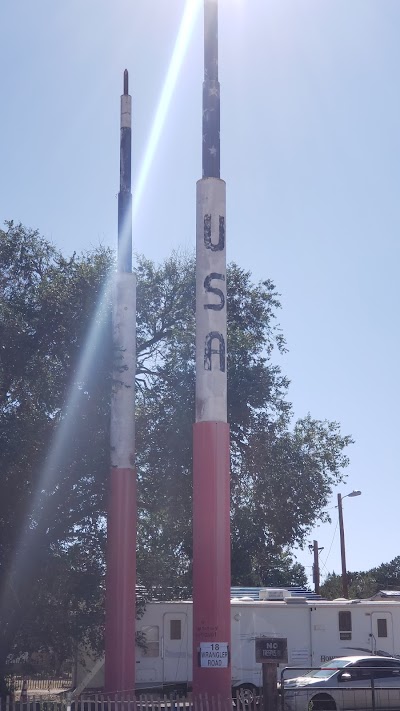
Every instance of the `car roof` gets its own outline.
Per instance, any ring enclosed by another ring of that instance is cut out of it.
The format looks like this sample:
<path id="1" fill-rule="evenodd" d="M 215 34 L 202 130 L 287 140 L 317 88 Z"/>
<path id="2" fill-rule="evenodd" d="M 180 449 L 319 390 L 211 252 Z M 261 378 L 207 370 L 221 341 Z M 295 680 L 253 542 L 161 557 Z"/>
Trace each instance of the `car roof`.
<path id="1" fill-rule="evenodd" d="M 354 663 L 360 661 L 367 660 L 367 661 L 371 660 L 371 666 L 373 666 L 374 660 L 384 660 L 397 661 L 400 665 L 400 658 L 388 656 L 370 655 L 362 655 L 364 656 L 356 655 L 337 657 L 330 660 L 329 664 L 333 662 L 338 659 L 347 661 L 350 663 Z"/>

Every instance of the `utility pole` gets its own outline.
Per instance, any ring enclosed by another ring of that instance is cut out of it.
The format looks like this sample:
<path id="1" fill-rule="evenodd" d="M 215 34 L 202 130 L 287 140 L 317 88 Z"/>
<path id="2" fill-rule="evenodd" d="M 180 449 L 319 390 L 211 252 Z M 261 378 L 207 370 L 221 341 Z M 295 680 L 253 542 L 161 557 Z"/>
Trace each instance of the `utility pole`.
<path id="1" fill-rule="evenodd" d="M 105 691 L 122 694 L 135 689 L 135 613 L 136 571 L 136 516 L 135 421 L 136 318 L 136 280 L 132 270 L 131 119 L 131 97 L 128 92 L 128 71 L 124 70 L 124 89 L 121 101 L 120 156 L 120 191 L 118 197 L 118 256 L 113 295 L 113 375 L 111 405 L 111 466 L 109 504 L 107 527 L 106 621 L 105 626 Z"/>
<path id="2" fill-rule="evenodd" d="M 230 438 L 227 417 L 227 371 L 226 260 L 226 211 L 225 182 L 220 179 L 220 87 L 218 79 L 218 0 L 204 0 L 204 57 L 202 163 L 202 179 L 197 182 L 196 213 L 196 421 L 193 428 L 193 692 L 195 698 L 207 694 L 231 705 L 230 625 Z"/>
<path id="3" fill-rule="evenodd" d="M 315 539 L 313 542 L 313 552 L 314 556 L 313 573 L 313 578 L 315 593 L 319 595 L 320 593 L 320 580 L 319 557 L 319 552 L 318 543 Z"/>

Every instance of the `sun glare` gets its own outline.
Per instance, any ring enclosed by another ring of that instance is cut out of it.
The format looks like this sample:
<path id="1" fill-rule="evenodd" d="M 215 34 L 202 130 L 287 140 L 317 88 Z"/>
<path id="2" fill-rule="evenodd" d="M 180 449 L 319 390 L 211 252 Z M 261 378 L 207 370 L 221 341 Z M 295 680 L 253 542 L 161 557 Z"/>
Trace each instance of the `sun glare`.
<path id="1" fill-rule="evenodd" d="M 51 493 L 57 486 L 58 471 L 64 454 L 75 432 L 76 420 L 75 416 L 82 395 L 81 384 L 85 382 L 88 374 L 95 364 L 97 350 L 101 345 L 101 341 L 105 336 L 102 326 L 108 307 L 114 274 L 112 271 L 107 278 L 101 292 L 95 314 L 87 335 L 77 372 L 66 402 L 63 408 L 64 415 L 58 426 L 35 488 L 30 515 L 27 519 L 25 532 L 21 534 L 16 553 L 18 560 L 17 576 L 23 574 L 23 565 L 25 545 L 30 536 L 30 522 L 38 523 L 43 508 L 46 504 L 47 494 Z M 132 214 L 133 219 L 139 205 L 162 132 L 182 65 L 189 45 L 202 0 L 186 0 L 186 3 L 169 66 L 159 100 L 134 190 L 134 196 Z M 4 601 L 4 591 L 9 581 L 4 581 L 4 586 L 0 592 L 0 610 Z M 27 547 L 26 555 L 30 554 Z"/>
<path id="2" fill-rule="evenodd" d="M 159 141 L 179 75 L 192 35 L 199 11 L 203 0 L 187 0 L 171 59 L 155 114 L 141 165 L 135 186 L 132 210 L 133 219 L 138 208 Z"/>

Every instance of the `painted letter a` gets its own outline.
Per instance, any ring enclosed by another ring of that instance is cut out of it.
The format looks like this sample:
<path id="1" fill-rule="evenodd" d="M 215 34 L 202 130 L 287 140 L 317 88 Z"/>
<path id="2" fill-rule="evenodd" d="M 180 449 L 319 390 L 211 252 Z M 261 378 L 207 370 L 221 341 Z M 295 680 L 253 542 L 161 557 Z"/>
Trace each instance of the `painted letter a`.
<path id="1" fill-rule="evenodd" d="M 212 369 L 212 355 L 219 355 L 219 368 L 221 372 L 225 372 L 225 342 L 222 334 L 217 331 L 213 331 L 208 333 L 205 340 L 204 365 L 204 369 L 211 371 Z M 218 340 L 218 348 L 213 348 L 212 345 L 213 340 Z"/>

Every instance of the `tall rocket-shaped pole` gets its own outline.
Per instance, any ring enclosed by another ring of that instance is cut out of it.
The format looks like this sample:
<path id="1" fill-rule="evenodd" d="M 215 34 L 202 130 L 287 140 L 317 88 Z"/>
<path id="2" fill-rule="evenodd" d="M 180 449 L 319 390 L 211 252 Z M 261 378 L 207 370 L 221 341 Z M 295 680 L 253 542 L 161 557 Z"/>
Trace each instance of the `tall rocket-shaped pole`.
<path id="1" fill-rule="evenodd" d="M 109 692 L 123 692 L 133 690 L 135 686 L 135 597 L 136 575 L 136 517 L 135 424 L 136 309 L 136 281 L 132 269 L 131 122 L 131 97 L 128 93 L 128 71 L 124 71 L 124 92 L 121 97 L 120 190 L 118 197 L 118 258 L 113 299 L 113 346 L 114 350 L 111 410 L 111 467 L 110 500 L 107 527 L 106 623 L 105 632 L 105 690 Z"/>
<path id="2" fill-rule="evenodd" d="M 226 234 L 225 229 L 226 211 L 225 182 L 220 179 L 220 91 L 218 77 L 218 0 L 204 0 L 204 57 L 205 71 L 203 87 L 203 178 L 197 182 L 196 249 L 196 421 L 194 425 L 193 454 L 193 691 L 195 696 L 206 693 L 218 697 L 224 702 L 231 698 L 230 640 L 230 497 L 229 426 L 227 422 L 227 339 L 226 284 Z"/>

